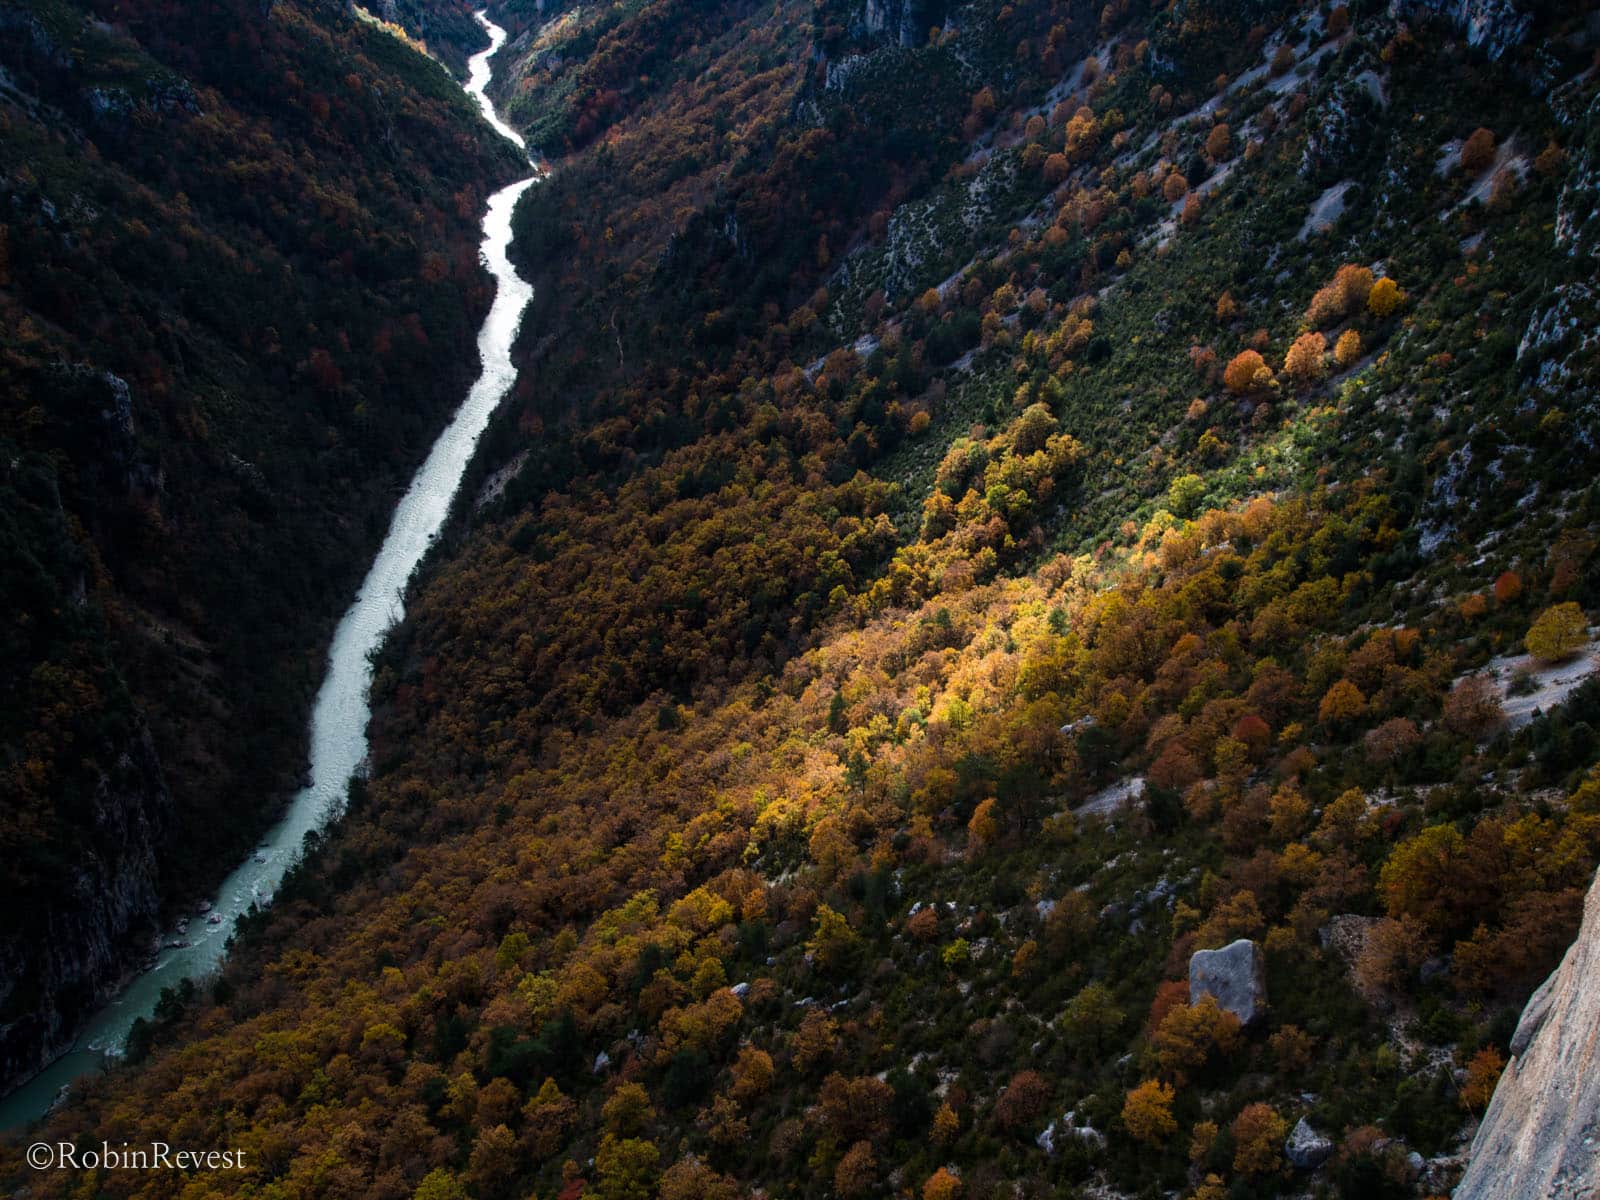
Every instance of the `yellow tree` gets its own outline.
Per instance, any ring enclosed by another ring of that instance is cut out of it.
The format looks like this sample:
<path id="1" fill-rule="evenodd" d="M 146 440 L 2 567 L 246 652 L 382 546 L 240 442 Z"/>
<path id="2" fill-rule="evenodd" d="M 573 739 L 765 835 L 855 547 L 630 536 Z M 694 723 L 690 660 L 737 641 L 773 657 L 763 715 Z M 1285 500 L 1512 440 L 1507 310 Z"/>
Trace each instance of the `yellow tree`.
<path id="1" fill-rule="evenodd" d="M 1242 1110 L 1233 1123 L 1232 1129 L 1235 1145 L 1234 1170 L 1241 1175 L 1256 1176 L 1267 1174 L 1277 1169 L 1282 1163 L 1282 1147 L 1289 1130 L 1288 1122 L 1270 1106 L 1264 1103 L 1252 1103 Z"/>
<path id="2" fill-rule="evenodd" d="M 1574 602 L 1563 602 L 1547 609 L 1535 619 L 1525 639 L 1526 648 L 1535 659 L 1548 663 L 1559 662 L 1571 656 L 1587 642 L 1587 623 L 1582 609 Z"/>
<path id="3" fill-rule="evenodd" d="M 1175 1093 L 1171 1086 L 1156 1080 L 1146 1080 L 1127 1093 L 1122 1112 L 1122 1119 L 1131 1136 L 1142 1143 L 1157 1144 L 1163 1142 L 1176 1131 L 1177 1125 L 1171 1111 Z"/>

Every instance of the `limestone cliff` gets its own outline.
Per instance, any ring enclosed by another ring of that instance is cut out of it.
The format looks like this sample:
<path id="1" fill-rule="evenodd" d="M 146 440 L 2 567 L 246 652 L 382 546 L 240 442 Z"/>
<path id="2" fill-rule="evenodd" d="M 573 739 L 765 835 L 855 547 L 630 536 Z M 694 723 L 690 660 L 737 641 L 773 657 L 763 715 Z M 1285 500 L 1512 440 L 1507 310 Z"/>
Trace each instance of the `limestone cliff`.
<path id="1" fill-rule="evenodd" d="M 1523 1013 L 1511 1046 L 1513 1053 L 1471 1148 L 1468 1167 L 1454 1200 L 1589 1200 L 1600 1186 L 1600 992 L 1595 985 L 1600 978 L 1600 880 L 1598 876 L 1588 895 L 1582 927 L 1560 966 L 1533 995 Z"/>
<path id="2" fill-rule="evenodd" d="M 1498 59 L 1510 49 L 1526 40 L 1534 18 L 1513 0 L 1393 0 L 1390 11 L 1396 15 L 1433 12 L 1450 21 L 1462 34 L 1470 46 L 1482 50 L 1490 59 Z"/>

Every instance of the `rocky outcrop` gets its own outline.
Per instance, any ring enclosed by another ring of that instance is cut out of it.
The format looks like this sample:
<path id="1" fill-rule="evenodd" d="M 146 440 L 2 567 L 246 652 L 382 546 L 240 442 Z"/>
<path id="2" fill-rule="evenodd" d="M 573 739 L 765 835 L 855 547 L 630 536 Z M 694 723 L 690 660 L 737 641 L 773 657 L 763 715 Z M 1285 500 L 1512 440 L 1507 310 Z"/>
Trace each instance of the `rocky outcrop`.
<path id="1" fill-rule="evenodd" d="M 1600 1188 L 1600 987 L 1600 880 L 1599 876 L 1589 891 L 1581 931 L 1559 967 L 1529 1000 L 1511 1044 L 1512 1056 L 1471 1147 L 1467 1170 L 1454 1195 L 1455 1200 L 1589 1200 Z"/>
<path id="2" fill-rule="evenodd" d="M 1470 46 L 1481 50 L 1491 59 L 1497 59 L 1527 38 L 1533 17 L 1511 0 L 1392 0 L 1390 10 L 1392 15 L 1399 16 L 1435 14 L 1451 22 L 1462 34 Z"/>
<path id="3" fill-rule="evenodd" d="M 1333 1148 L 1331 1140 L 1317 1133 L 1302 1116 L 1293 1129 L 1285 1145 L 1285 1155 L 1291 1165 L 1300 1170 L 1313 1170 L 1321 1165 L 1331 1155 Z"/>
<path id="4" fill-rule="evenodd" d="M 1240 939 L 1220 949 L 1196 951 L 1192 956 L 1189 965 L 1190 1003 L 1194 1005 L 1210 994 L 1223 1009 L 1236 1015 L 1243 1025 L 1250 1025 L 1266 1013 L 1266 994 L 1263 957 L 1259 947 L 1250 939 Z"/>

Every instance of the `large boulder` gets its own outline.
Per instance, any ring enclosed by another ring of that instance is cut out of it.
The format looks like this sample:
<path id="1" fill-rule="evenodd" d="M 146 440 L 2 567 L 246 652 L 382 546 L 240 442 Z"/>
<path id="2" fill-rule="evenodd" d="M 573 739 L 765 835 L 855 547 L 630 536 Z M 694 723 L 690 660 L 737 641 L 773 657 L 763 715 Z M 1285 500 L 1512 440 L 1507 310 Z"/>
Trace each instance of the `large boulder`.
<path id="1" fill-rule="evenodd" d="M 1333 1144 L 1330 1139 L 1319 1134 L 1311 1127 L 1305 1118 L 1301 1117 L 1293 1129 L 1285 1145 L 1285 1154 L 1290 1163 L 1298 1170 L 1313 1170 L 1325 1162 L 1332 1152 Z"/>
<path id="2" fill-rule="evenodd" d="M 1197 1004 L 1207 995 L 1213 996 L 1220 1007 L 1235 1014 L 1244 1025 L 1250 1025 L 1264 1015 L 1266 1008 L 1266 992 L 1263 955 L 1259 947 L 1250 939 L 1240 939 L 1220 949 L 1197 951 L 1192 955 L 1189 966 L 1190 1004 Z"/>

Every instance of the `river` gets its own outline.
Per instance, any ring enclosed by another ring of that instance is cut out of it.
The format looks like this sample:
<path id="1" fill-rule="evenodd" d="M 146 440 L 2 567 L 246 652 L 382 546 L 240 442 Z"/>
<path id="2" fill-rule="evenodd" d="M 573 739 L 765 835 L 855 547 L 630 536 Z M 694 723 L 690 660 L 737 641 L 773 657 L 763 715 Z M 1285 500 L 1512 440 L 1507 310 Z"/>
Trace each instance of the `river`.
<path id="1" fill-rule="evenodd" d="M 316 697 L 310 724 L 310 779 L 256 850 L 226 878 L 206 911 L 189 916 L 186 929 L 165 931 L 157 962 L 130 981 L 110 1003 L 85 1023 L 72 1050 L 0 1101 L 0 1129 L 17 1129 L 46 1114 L 66 1085 L 117 1057 L 136 1018 L 151 1017 L 162 990 L 186 978 L 201 980 L 217 970 L 237 919 L 253 905 L 267 904 L 298 857 L 307 834 L 321 829 L 342 813 L 351 779 L 367 759 L 371 655 L 404 613 L 403 598 L 407 582 L 444 523 L 474 449 L 491 416 L 516 381 L 510 351 L 533 288 L 517 275 L 508 257 L 512 212 L 519 197 L 541 177 L 537 171 L 491 195 L 483 221 L 482 260 L 496 282 L 495 298 L 478 337 L 481 373 L 396 508 L 386 537 L 355 600 L 338 625 L 331 644 L 327 673 Z M 505 41 L 506 32 L 479 13 L 476 17 L 490 35 L 490 47 L 470 59 L 466 91 L 476 99 L 490 125 L 525 151 L 524 139 L 500 119 L 485 91 L 492 75 L 489 60 Z"/>

